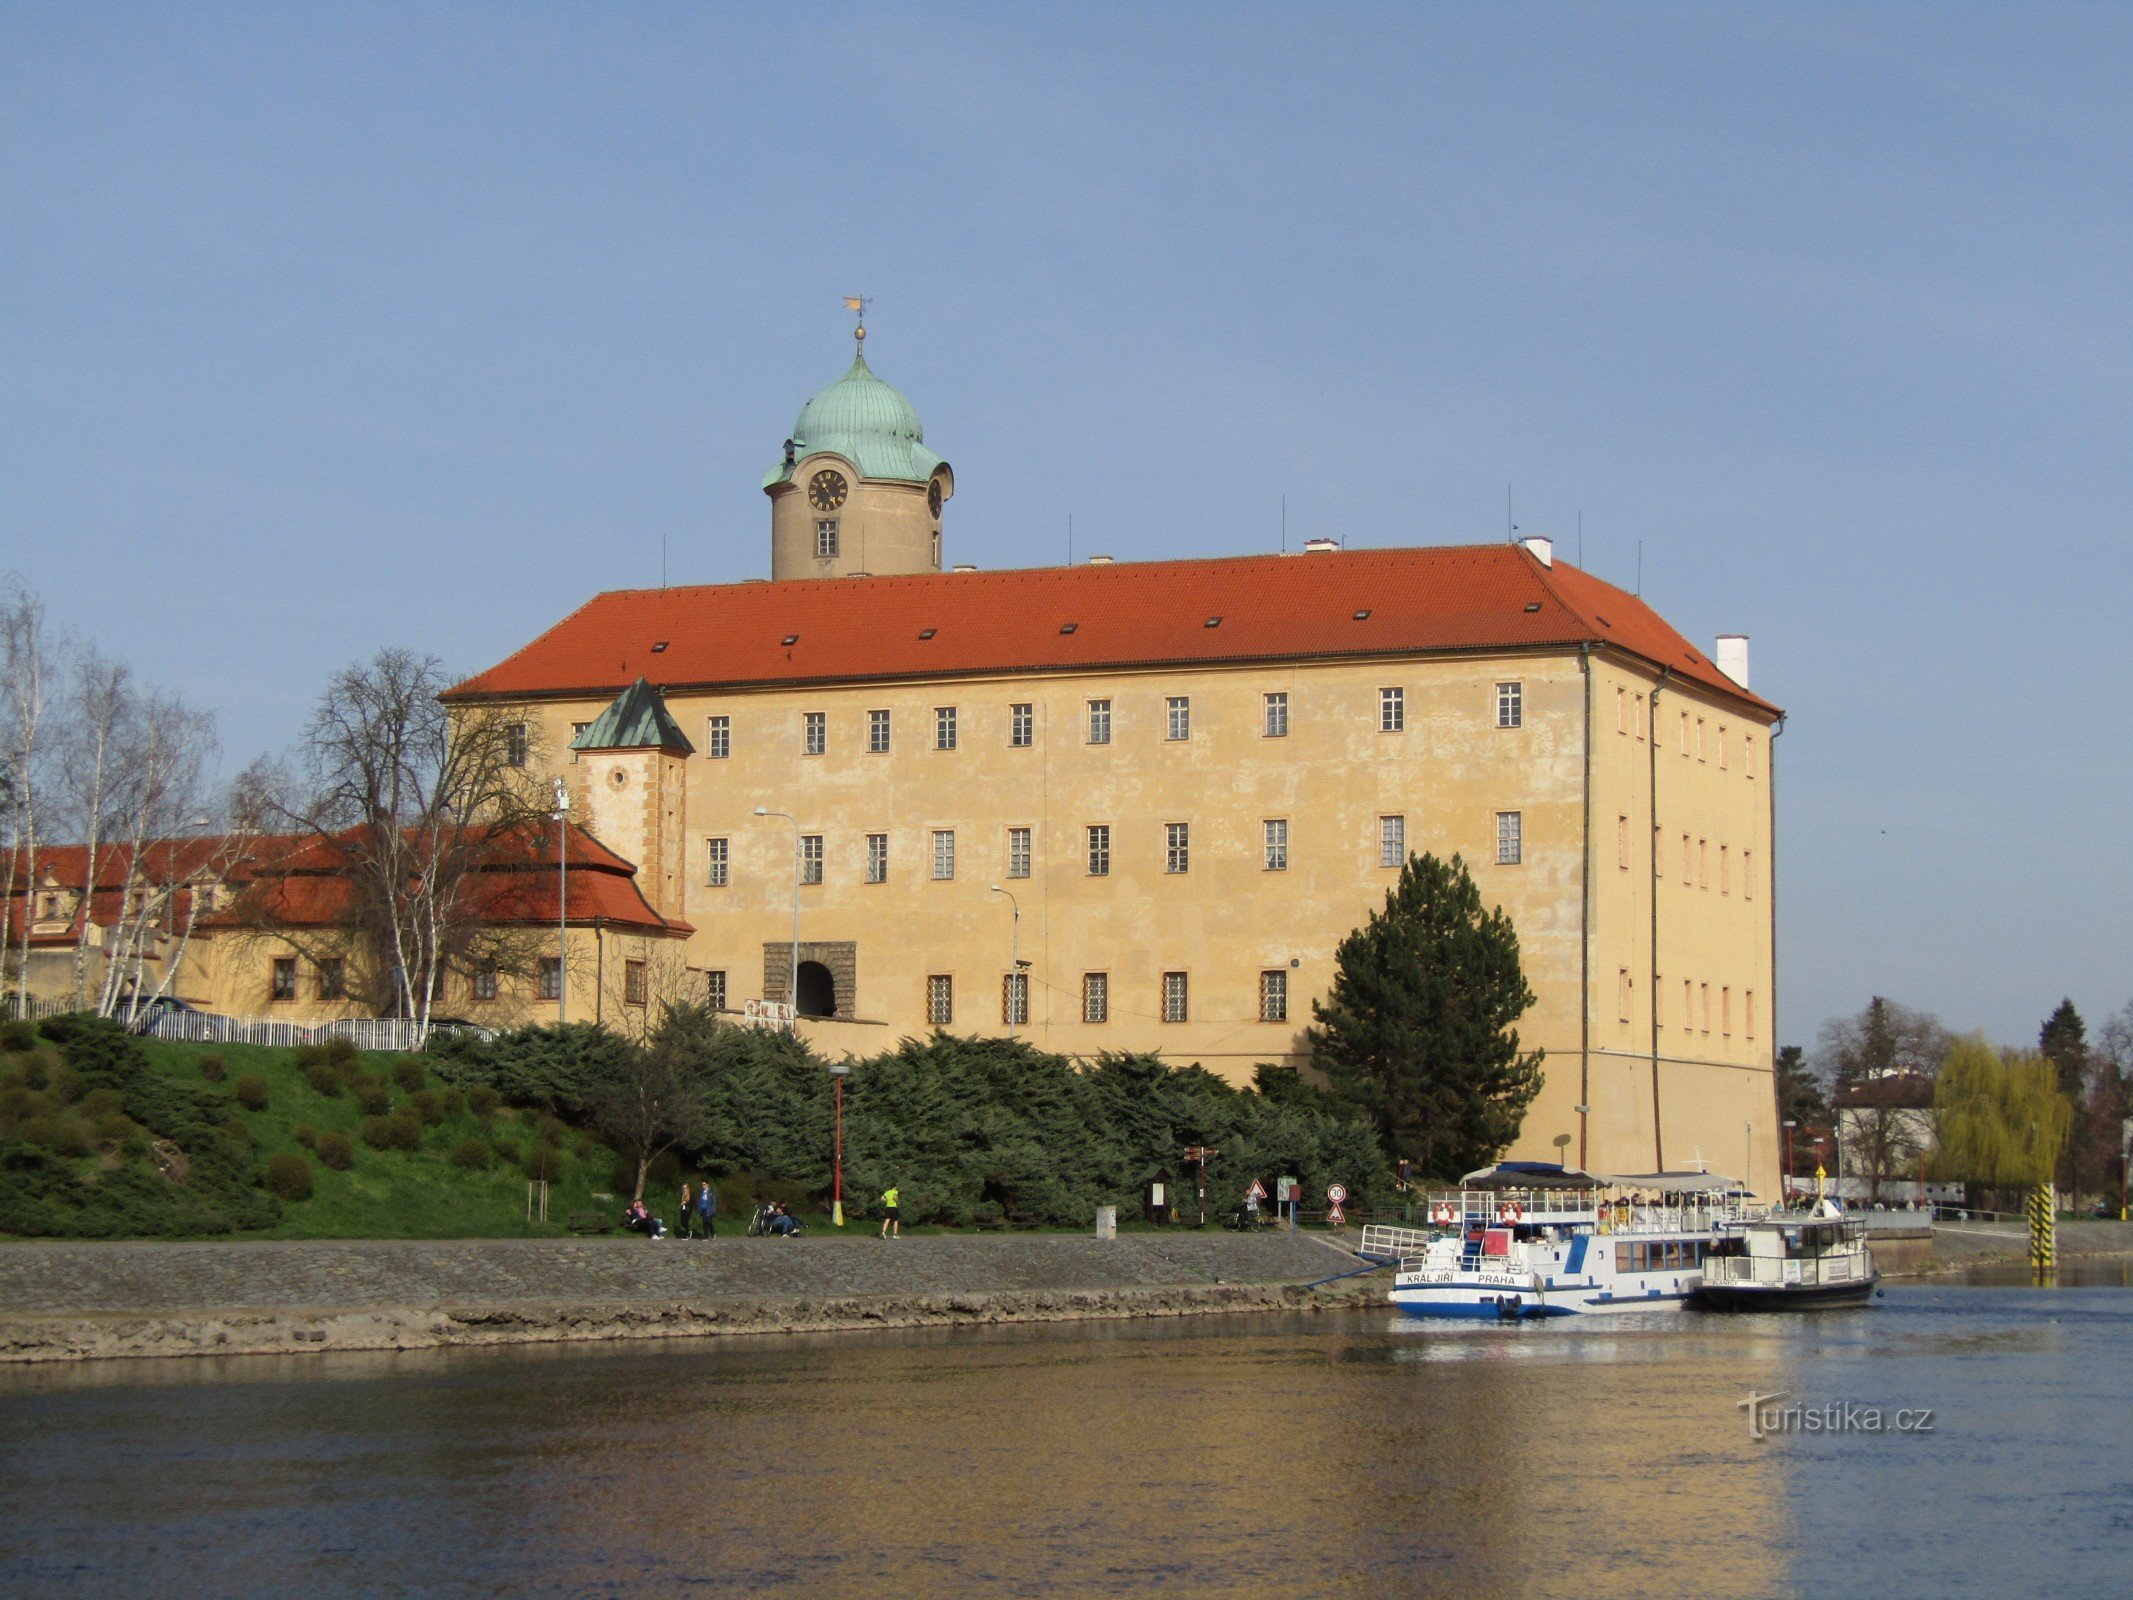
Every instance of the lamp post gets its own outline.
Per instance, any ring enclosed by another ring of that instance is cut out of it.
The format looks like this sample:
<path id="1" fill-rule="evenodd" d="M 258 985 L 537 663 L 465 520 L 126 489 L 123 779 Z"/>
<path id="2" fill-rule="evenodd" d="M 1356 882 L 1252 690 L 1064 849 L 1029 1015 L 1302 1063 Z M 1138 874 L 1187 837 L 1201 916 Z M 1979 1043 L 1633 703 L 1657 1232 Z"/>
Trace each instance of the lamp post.
<path id="1" fill-rule="evenodd" d="M 1793 1143 L 1793 1131 L 1799 1126 L 1795 1119 L 1785 1119 L 1782 1123 L 1785 1133 L 1784 1172 L 1781 1184 L 1781 1206 L 1790 1202 L 1789 1186 L 1794 1168 Z"/>
<path id="2" fill-rule="evenodd" d="M 1752 1195 L 1753 1191 L 1752 1178 L 1752 1146 L 1753 1138 L 1752 1121 L 1744 1121 L 1744 1171 L 1743 1188 L 1746 1193 Z"/>
<path id="3" fill-rule="evenodd" d="M 757 817 L 781 817 L 792 825 L 794 836 L 793 865 L 793 916 L 788 978 L 788 1030 L 797 1032 L 797 974 L 799 939 L 801 871 L 800 846 L 800 825 L 791 814 L 758 805 L 753 809 Z"/>
<path id="4" fill-rule="evenodd" d="M 1011 965 L 1008 989 L 1008 1019 L 1011 1033 L 1018 1024 L 1027 1022 L 1027 991 L 1023 973 L 1023 964 L 1019 956 L 1019 903 L 1015 895 L 1000 884 L 991 884 L 990 892 L 1005 895 L 1010 901 L 1012 916 L 1011 947 Z"/>
<path id="5" fill-rule="evenodd" d="M 1814 1147 L 1816 1163 L 1816 1195 L 1818 1202 L 1823 1196 L 1823 1183 L 1826 1170 L 1823 1161 L 1823 1150 L 1826 1140 L 1823 1136 L 1814 1136 L 1811 1141 Z"/>
<path id="6" fill-rule="evenodd" d="M 842 1099 L 844 1082 L 851 1070 L 848 1060 L 830 1064 L 829 1070 L 832 1076 L 835 1109 L 833 1147 L 833 1226 L 842 1228 L 845 1224 L 841 1201 L 842 1181 Z"/>
<path id="7" fill-rule="evenodd" d="M 1589 1105 L 1579 1104 L 1572 1108 L 1580 1119 L 1578 1141 L 1580 1170 L 1586 1169 L 1589 1161 L 1587 1145 L 1588 1120 L 1590 1109 Z"/>
<path id="8" fill-rule="evenodd" d="M 558 831 L 558 878 L 559 900 L 557 976 L 558 1027 L 567 1023 L 567 832 L 569 808 L 567 785 L 559 776 L 553 783 L 554 812 Z"/>

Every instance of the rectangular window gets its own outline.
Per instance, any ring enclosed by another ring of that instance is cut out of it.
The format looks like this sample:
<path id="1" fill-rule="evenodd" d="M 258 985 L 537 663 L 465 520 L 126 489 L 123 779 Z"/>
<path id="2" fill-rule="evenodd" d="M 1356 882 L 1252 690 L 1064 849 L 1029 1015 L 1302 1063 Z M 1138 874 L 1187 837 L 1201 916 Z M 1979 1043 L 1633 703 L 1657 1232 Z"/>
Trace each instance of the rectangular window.
<path id="1" fill-rule="evenodd" d="M 1753 851 L 1743 849 L 1741 870 L 1742 876 L 1743 898 L 1753 900 L 1754 894 Z"/>
<path id="2" fill-rule="evenodd" d="M 1087 702 L 1088 742 L 1094 745 L 1106 745 L 1111 742 L 1112 728 L 1112 702 L 1108 699 L 1097 699 Z"/>
<path id="3" fill-rule="evenodd" d="M 560 998 L 562 987 L 561 961 L 557 958 L 544 958 L 540 960 L 538 970 L 538 998 L 544 1001 L 554 1001 Z"/>
<path id="4" fill-rule="evenodd" d="M 1189 824 L 1180 822 L 1166 824 L 1166 874 L 1183 874 L 1189 870 Z"/>
<path id="5" fill-rule="evenodd" d="M 958 739 L 957 708 L 952 706 L 935 707 L 935 750 L 950 751 L 957 749 Z"/>
<path id="6" fill-rule="evenodd" d="M 340 1000 L 346 995 L 345 962 L 343 958 L 334 957 L 320 960 L 317 964 L 317 995 L 320 1000 Z M 493 980 L 492 976 L 492 993 L 486 998 L 493 998 Z"/>
<path id="7" fill-rule="evenodd" d="M 1162 1020 L 1166 1023 L 1182 1023 L 1189 1020 L 1189 1000 L 1188 975 L 1180 970 L 1163 973 L 1162 982 Z"/>
<path id="8" fill-rule="evenodd" d="M 476 968 L 471 978 L 471 998 L 477 1002 L 494 1001 L 498 995 L 498 972 L 494 963 L 483 963 Z"/>
<path id="9" fill-rule="evenodd" d="M 866 836 L 866 882 L 870 884 L 886 883 L 888 863 L 888 835 L 884 833 L 871 833 Z"/>
<path id="10" fill-rule="evenodd" d="M 1404 689 L 1396 687 L 1385 687 L 1380 689 L 1380 732 L 1399 732 L 1404 730 Z"/>
<path id="11" fill-rule="evenodd" d="M 528 757 L 528 733 L 526 724 L 519 722 L 506 725 L 504 732 L 504 760 L 507 765 L 517 768 L 526 766 Z"/>
<path id="12" fill-rule="evenodd" d="M 1744 990 L 1744 1012 L 1745 1034 L 1750 1041 L 1756 1037 L 1756 1018 L 1755 993 L 1752 989 Z"/>
<path id="13" fill-rule="evenodd" d="M 1679 738 L 1680 752 L 1686 759 L 1690 753 L 1689 744 L 1689 728 L 1690 720 L 1689 713 L 1685 711 L 1680 713 L 1679 726 Z"/>
<path id="14" fill-rule="evenodd" d="M 1288 1019 L 1288 972 L 1283 969 L 1270 969 L 1261 971 L 1259 985 L 1259 1021 L 1267 1023 L 1285 1023 Z"/>
<path id="15" fill-rule="evenodd" d="M 1111 852 L 1111 830 L 1109 825 L 1089 825 L 1087 829 L 1087 869 L 1090 876 L 1107 876 L 1109 871 Z"/>
<path id="16" fill-rule="evenodd" d="M 1521 682 L 1503 682 L 1496 685 L 1496 711 L 1497 727 L 1505 729 L 1513 729 L 1523 727 L 1523 687 Z"/>
<path id="17" fill-rule="evenodd" d="M 1727 770 L 1729 766 L 1729 733 L 1726 724 L 1720 724 L 1717 732 L 1719 763 L 1721 770 Z"/>
<path id="18" fill-rule="evenodd" d="M 1755 739 L 1744 734 L 1743 745 L 1745 775 L 1750 779 L 1756 778 Z"/>
<path id="19" fill-rule="evenodd" d="M 818 559 L 835 559 L 839 553 L 839 527 L 837 518 L 817 519 L 815 524 L 816 538 L 816 554 Z"/>
<path id="20" fill-rule="evenodd" d="M 1630 831 L 1629 818 L 1625 815 L 1618 815 L 1618 867 L 1627 871 L 1630 867 Z"/>
<path id="21" fill-rule="evenodd" d="M 1732 1007 L 1730 986 L 1723 986 L 1721 990 L 1721 1031 L 1724 1036 L 1730 1037 L 1732 1030 Z"/>
<path id="22" fill-rule="evenodd" d="M 706 887 L 721 888 L 728 886 L 730 879 L 730 849 L 728 839 L 723 837 L 706 838 Z"/>
<path id="23" fill-rule="evenodd" d="M 626 960 L 624 966 L 624 1003 L 633 1006 L 645 1006 L 648 996 L 648 983 L 647 964 L 641 960 Z"/>
<path id="24" fill-rule="evenodd" d="M 824 837 L 820 835 L 803 835 L 800 839 L 800 881 L 806 885 L 820 885 L 823 881 L 824 853 Z"/>
<path id="25" fill-rule="evenodd" d="M 1693 983 L 1685 978 L 1682 983 L 1683 993 L 1683 1021 L 1682 1026 L 1685 1031 L 1694 1029 L 1695 1022 Z"/>
<path id="26" fill-rule="evenodd" d="M 1623 687 L 1618 686 L 1616 690 L 1616 718 L 1618 734 L 1627 735 L 1629 730 L 1628 691 Z"/>
<path id="27" fill-rule="evenodd" d="M 1032 830 L 1027 827 L 1017 827 L 1008 829 L 1006 876 L 1011 879 L 1026 879 L 1031 876 L 1032 858 Z"/>
<path id="28" fill-rule="evenodd" d="M 868 712 L 868 751 L 875 754 L 888 753 L 891 747 L 891 712 L 886 709 L 873 709 Z"/>
<path id="29" fill-rule="evenodd" d="M 1288 823 L 1286 819 L 1268 819 L 1263 823 L 1264 841 L 1263 869 L 1272 872 L 1286 871 L 1288 863 Z"/>
<path id="30" fill-rule="evenodd" d="M 1633 696 L 1633 737 L 1641 741 L 1645 738 L 1646 726 L 1646 708 L 1643 694 L 1639 693 Z"/>
<path id="31" fill-rule="evenodd" d="M 297 996 L 297 963 L 294 957 L 280 957 L 272 959 L 270 997 L 275 1001 L 294 1001 Z"/>
<path id="32" fill-rule="evenodd" d="M 575 722 L 571 723 L 572 731 L 572 740 L 574 744 L 578 737 L 584 734 L 591 725 L 589 722 Z M 574 749 L 571 758 L 574 763 L 578 758 Z"/>
<path id="33" fill-rule="evenodd" d="M 951 975 L 935 974 L 927 978 L 927 1015 L 929 1024 L 936 1027 L 945 1027 L 953 1023 L 953 979 Z"/>
<path id="34" fill-rule="evenodd" d="M 1704 889 L 1709 888 L 1709 860 L 1707 840 L 1699 838 L 1697 842 L 1697 887 Z"/>
<path id="35" fill-rule="evenodd" d="M 724 1013 L 728 1008 L 728 990 L 727 973 L 723 970 L 710 970 L 705 973 L 704 1003 L 713 1013 Z"/>
<path id="36" fill-rule="evenodd" d="M 1707 982 L 1699 984 L 1699 996 L 1701 1004 L 1701 1032 L 1707 1034 L 1711 1031 L 1711 1005 L 1710 986 Z"/>
<path id="37" fill-rule="evenodd" d="M 1721 844 L 1719 851 L 1719 887 L 1722 895 L 1730 894 L 1730 876 L 1729 851 L 1727 845 Z"/>
<path id="38" fill-rule="evenodd" d="M 729 715 L 711 715 L 707 722 L 706 756 L 712 759 L 727 759 L 730 755 L 731 732 Z"/>
<path id="39" fill-rule="evenodd" d="M 1289 698 L 1287 692 L 1270 692 L 1264 695 L 1264 733 L 1266 737 L 1286 737 L 1289 730 Z"/>
<path id="40" fill-rule="evenodd" d="M 1632 981 L 1629 969 L 1625 967 L 1618 969 L 1618 1020 L 1626 1023 L 1631 1020 L 1631 1009 Z"/>
<path id="41" fill-rule="evenodd" d="M 1084 1024 L 1102 1024 L 1108 1021 L 1108 974 L 1103 972 L 1084 973 L 1082 984 L 1082 1012 Z"/>
<path id="42" fill-rule="evenodd" d="M 1010 745 L 1015 748 L 1028 748 L 1034 744 L 1034 708 L 1032 703 L 1016 703 L 1011 706 L 1011 726 Z"/>
<path id="43" fill-rule="evenodd" d="M 1682 867 L 1684 886 L 1690 886 L 1693 882 L 1693 857 L 1692 836 L 1685 832 L 1682 836 Z"/>
<path id="44" fill-rule="evenodd" d="M 1020 971 L 1003 975 L 1002 992 L 1002 1023 L 1009 1027 L 1025 1026 L 1029 1022 L 1028 975 Z"/>
<path id="45" fill-rule="evenodd" d="M 936 880 L 949 880 L 955 877 L 955 835 L 953 830 L 935 830 L 932 834 L 932 877 Z"/>
<path id="46" fill-rule="evenodd" d="M 1698 762 L 1706 761 L 1706 722 L 1705 718 L 1697 717 L 1695 727 L 1695 757 Z"/>
<path id="47" fill-rule="evenodd" d="M 1180 696 L 1166 697 L 1167 740 L 1180 741 L 1189 739 L 1191 735 L 1190 701 L 1188 697 Z"/>
<path id="48" fill-rule="evenodd" d="M 827 742 L 827 720 L 825 712 L 811 711 L 803 714 L 803 753 L 811 757 L 826 754 Z"/>
<path id="49" fill-rule="evenodd" d="M 1405 820 L 1402 815 L 1380 816 L 1380 867 L 1400 868 L 1405 866 L 1406 858 Z"/>
<path id="50" fill-rule="evenodd" d="M 1520 864 L 1522 860 L 1522 813 L 1516 810 L 1496 813 L 1496 862 L 1503 865 Z"/>

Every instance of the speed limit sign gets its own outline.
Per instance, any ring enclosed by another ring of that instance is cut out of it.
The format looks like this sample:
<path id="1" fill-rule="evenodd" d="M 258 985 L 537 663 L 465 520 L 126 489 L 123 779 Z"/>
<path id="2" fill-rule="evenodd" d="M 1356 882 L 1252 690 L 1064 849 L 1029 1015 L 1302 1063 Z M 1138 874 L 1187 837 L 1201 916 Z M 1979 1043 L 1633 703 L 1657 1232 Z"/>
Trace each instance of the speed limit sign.
<path id="1" fill-rule="evenodd" d="M 1328 1186 L 1327 1195 L 1329 1203 L 1328 1224 L 1341 1225 L 1346 1221 L 1342 1207 L 1347 1197 L 1348 1193 L 1344 1185 L 1337 1183 Z"/>

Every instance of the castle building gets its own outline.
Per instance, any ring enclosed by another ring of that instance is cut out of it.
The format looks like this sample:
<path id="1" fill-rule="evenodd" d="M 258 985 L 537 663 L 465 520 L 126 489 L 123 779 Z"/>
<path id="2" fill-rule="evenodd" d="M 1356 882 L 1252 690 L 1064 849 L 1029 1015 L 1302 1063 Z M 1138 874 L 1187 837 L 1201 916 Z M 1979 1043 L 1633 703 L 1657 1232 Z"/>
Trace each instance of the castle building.
<path id="1" fill-rule="evenodd" d="M 1015 1035 L 1063 1054 L 1142 1049 L 1247 1082 L 1259 1062 L 1300 1063 L 1313 1000 L 1327 993 L 1337 942 L 1376 910 L 1410 852 L 1457 853 L 1515 922 L 1536 1004 L 1519 1025 L 1523 1044 L 1545 1050 L 1545 1084 L 1512 1154 L 1625 1172 L 1705 1165 L 1769 1188 L 1778 1176 L 1774 1085 L 1773 744 L 1783 713 L 1749 689 L 1744 638 L 1703 653 L 1638 598 L 1554 558 L 1549 542 L 1345 551 L 1319 540 L 1298 554 L 994 571 L 942 567 L 941 519 L 955 482 L 908 403 L 860 358 L 804 406 L 764 486 L 771 505 L 772 582 L 602 593 L 448 698 L 525 720 L 528 750 L 553 752 L 579 822 L 637 868 L 636 881 L 685 966 L 668 985 L 736 1012 L 752 1001 L 797 1001 L 804 1030 L 829 1051 L 871 1052 L 932 1028 Z"/>

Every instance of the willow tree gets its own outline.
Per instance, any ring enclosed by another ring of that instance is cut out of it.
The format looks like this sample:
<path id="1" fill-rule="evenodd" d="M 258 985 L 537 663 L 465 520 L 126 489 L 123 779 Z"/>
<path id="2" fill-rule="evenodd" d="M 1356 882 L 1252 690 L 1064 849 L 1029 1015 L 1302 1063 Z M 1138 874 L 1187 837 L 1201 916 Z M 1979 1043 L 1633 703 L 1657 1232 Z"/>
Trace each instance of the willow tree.
<path id="1" fill-rule="evenodd" d="M 1522 1051 L 1515 1024 L 1536 999 L 1523 975 L 1516 929 L 1501 908 L 1487 909 L 1461 857 L 1411 856 L 1381 910 L 1340 942 L 1331 993 L 1314 1007 L 1315 1024 L 1307 1033 L 1313 1063 L 1344 1102 L 1370 1117 L 1391 1157 L 1412 1156 L 1425 1174 L 1450 1176 L 1496 1159 L 1514 1138 L 1541 1084 L 1541 1051 Z"/>
<path id="2" fill-rule="evenodd" d="M 1935 1101 L 1938 1149 L 1934 1167 L 1945 1180 L 1965 1182 L 1996 1190 L 2027 1189 L 2050 1181 L 2073 1124 L 2073 1105 L 2061 1091 L 2057 1065 L 2037 1052 L 1998 1051 L 1979 1035 L 1959 1039 L 1948 1054 L 1937 1081 Z"/>

